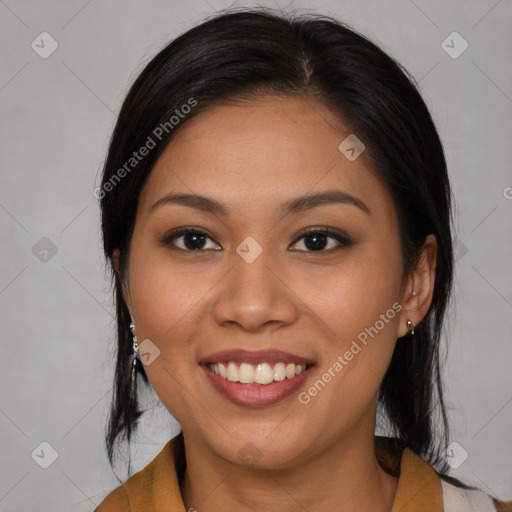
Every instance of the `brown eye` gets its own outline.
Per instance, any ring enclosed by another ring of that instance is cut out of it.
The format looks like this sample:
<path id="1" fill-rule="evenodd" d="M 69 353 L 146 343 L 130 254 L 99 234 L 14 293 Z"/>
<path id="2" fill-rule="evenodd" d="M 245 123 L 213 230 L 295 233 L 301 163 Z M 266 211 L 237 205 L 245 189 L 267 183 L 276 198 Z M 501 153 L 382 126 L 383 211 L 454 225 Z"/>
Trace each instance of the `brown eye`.
<path id="1" fill-rule="evenodd" d="M 313 252 L 329 252 L 340 248 L 344 246 L 350 245 L 350 241 L 347 237 L 326 228 L 310 228 L 303 232 L 301 237 L 294 242 L 291 250 Z M 305 248 L 299 248 L 295 247 L 304 239 L 303 245 Z"/>
<path id="2" fill-rule="evenodd" d="M 177 249 L 185 251 L 194 251 L 211 250 L 212 248 L 215 250 L 220 250 L 220 248 L 206 232 L 193 228 L 184 228 L 168 235 L 162 240 L 162 244 L 166 246 L 170 245 Z M 207 247 L 208 243 L 208 240 L 214 242 L 213 247 Z"/>

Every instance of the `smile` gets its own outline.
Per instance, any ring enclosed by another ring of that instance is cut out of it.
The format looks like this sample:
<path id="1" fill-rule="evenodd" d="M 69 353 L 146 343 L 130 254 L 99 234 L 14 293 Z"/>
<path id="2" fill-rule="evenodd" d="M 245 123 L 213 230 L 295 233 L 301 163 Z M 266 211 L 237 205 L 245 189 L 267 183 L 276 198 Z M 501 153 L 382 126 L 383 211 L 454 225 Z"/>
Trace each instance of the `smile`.
<path id="1" fill-rule="evenodd" d="M 278 403 L 297 391 L 305 379 L 309 376 L 314 365 L 313 361 L 299 356 L 276 350 L 270 350 L 253 352 L 244 350 L 230 350 L 216 353 L 201 359 L 199 363 L 208 380 L 219 393 L 225 398 L 236 405 L 248 407 L 261 407 Z"/>
<path id="2" fill-rule="evenodd" d="M 286 379 L 291 379 L 305 371 L 310 365 L 305 365 L 280 362 L 273 364 L 265 362 L 256 365 L 242 362 L 242 363 L 231 361 L 224 363 L 217 363 L 209 365 L 210 370 L 215 374 L 231 382 L 239 382 L 245 384 L 254 384 L 267 385 L 273 382 L 280 382 Z"/>

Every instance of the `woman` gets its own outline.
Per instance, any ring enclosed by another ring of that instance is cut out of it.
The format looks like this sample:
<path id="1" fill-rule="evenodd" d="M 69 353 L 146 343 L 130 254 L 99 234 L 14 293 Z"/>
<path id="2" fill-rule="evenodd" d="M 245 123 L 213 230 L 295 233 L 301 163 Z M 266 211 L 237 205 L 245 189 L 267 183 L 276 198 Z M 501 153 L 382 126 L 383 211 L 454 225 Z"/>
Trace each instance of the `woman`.
<path id="1" fill-rule="evenodd" d="M 117 121 L 97 196 L 101 201 L 104 248 L 115 279 L 118 349 L 113 402 L 107 435 L 108 456 L 113 463 L 117 442 L 130 439 L 140 415 L 137 398 L 137 373 L 147 382 L 183 429 L 149 465 L 109 494 L 98 511 L 339 510 L 405 511 L 512 510 L 512 506 L 446 476 L 447 423 L 440 376 L 439 343 L 452 284 L 451 193 L 442 146 L 428 110 L 406 72 L 377 46 L 336 20 L 318 16 L 287 17 L 262 10 L 220 14 L 176 38 L 146 66 L 128 93 Z M 389 432 L 391 437 L 374 436 L 378 413 Z"/>

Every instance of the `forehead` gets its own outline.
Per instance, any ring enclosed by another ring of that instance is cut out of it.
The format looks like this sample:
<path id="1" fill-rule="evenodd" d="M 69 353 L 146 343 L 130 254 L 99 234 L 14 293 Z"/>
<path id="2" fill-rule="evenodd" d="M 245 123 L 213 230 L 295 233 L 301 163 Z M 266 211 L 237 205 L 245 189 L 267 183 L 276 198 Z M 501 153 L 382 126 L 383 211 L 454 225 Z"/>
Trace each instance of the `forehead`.
<path id="1" fill-rule="evenodd" d="M 256 100 L 218 104 L 207 108 L 181 126 L 156 163 L 141 195 L 140 207 L 149 208 L 160 196 L 175 190 L 185 193 L 206 193 L 232 205 L 266 204 L 281 203 L 287 198 L 299 196 L 317 190 L 337 188 L 363 199 L 371 208 L 390 209 L 390 198 L 384 186 L 375 176 L 371 169 L 368 156 L 364 152 L 354 160 L 349 160 L 339 147 L 351 134 L 350 130 L 325 106 L 309 98 L 265 96 Z"/>

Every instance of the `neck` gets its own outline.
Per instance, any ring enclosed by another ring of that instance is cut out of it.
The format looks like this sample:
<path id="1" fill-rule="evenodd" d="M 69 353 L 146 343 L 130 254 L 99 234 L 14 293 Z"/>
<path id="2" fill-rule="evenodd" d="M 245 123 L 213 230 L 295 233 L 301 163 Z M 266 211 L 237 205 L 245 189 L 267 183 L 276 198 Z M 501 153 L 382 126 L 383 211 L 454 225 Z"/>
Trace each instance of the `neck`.
<path id="1" fill-rule="evenodd" d="M 286 469 L 273 470 L 242 467 L 233 464 L 213 453 L 207 453 L 194 443 L 187 442 L 187 466 L 182 483 L 182 497 L 187 510 L 195 509 L 201 512 L 235 511 L 244 510 L 248 511 L 275 510 L 282 512 L 295 512 L 300 509 L 315 512 L 338 510 L 346 512 L 369 510 L 376 512 L 391 512 L 399 478 L 390 475 L 383 470 L 376 457 L 374 446 L 374 429 L 356 432 L 299 464 Z"/>

